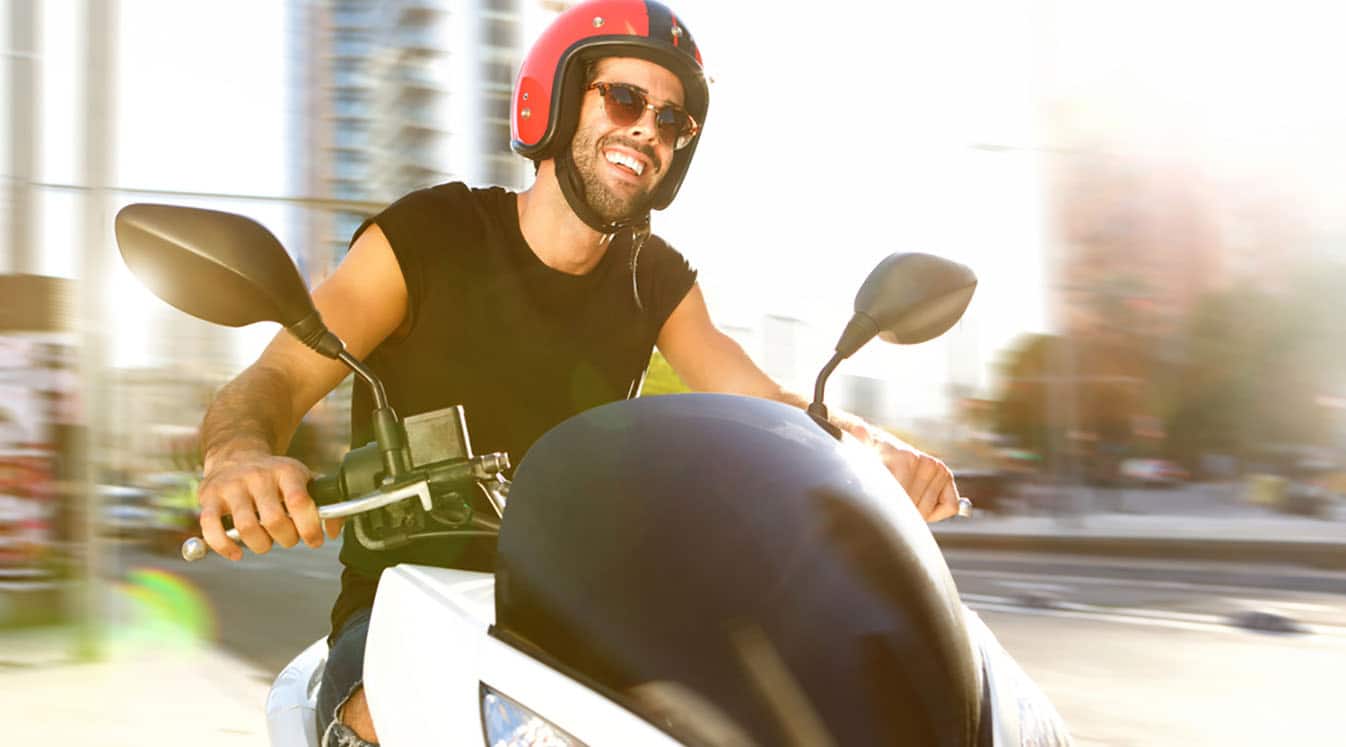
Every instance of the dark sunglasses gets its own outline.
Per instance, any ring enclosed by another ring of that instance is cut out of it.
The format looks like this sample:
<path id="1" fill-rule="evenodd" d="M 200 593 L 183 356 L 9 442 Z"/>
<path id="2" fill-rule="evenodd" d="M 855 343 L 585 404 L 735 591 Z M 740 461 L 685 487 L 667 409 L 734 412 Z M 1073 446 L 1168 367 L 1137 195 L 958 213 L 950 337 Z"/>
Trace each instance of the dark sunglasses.
<path id="1" fill-rule="evenodd" d="M 598 82 L 590 85 L 585 91 L 597 89 L 603 98 L 606 115 L 612 122 L 621 127 L 628 127 L 639 121 L 647 109 L 654 112 L 656 128 L 662 141 L 673 146 L 674 150 L 683 149 L 696 135 L 700 127 L 688 112 L 677 105 L 669 104 L 657 107 L 649 103 L 645 91 L 631 84 Z"/>

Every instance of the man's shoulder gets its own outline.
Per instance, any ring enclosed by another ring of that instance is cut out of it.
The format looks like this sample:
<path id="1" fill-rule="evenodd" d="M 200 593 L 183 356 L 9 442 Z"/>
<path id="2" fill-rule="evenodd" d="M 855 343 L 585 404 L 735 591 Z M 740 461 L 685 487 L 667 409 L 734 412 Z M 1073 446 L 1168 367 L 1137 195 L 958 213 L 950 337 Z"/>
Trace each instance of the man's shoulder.
<path id="1" fill-rule="evenodd" d="M 641 246 L 641 256 L 655 258 L 662 262 L 671 262 L 679 264 L 688 264 L 687 258 L 665 238 L 652 232 Z"/>
<path id="2" fill-rule="evenodd" d="M 494 186 L 482 187 L 473 187 L 461 181 L 450 181 L 418 189 L 408 193 L 394 202 L 392 206 L 408 206 L 431 205 L 442 207 L 449 205 L 474 205 L 485 204 L 509 196 L 512 192 L 501 187 Z"/>
<path id="3" fill-rule="evenodd" d="M 374 219 L 388 234 L 390 230 L 405 239 L 421 240 L 450 234 L 470 239 L 482 235 L 488 226 L 499 223 L 513 194 L 499 187 L 475 188 L 462 182 L 454 181 L 418 189 L 406 194 L 380 212 Z"/>

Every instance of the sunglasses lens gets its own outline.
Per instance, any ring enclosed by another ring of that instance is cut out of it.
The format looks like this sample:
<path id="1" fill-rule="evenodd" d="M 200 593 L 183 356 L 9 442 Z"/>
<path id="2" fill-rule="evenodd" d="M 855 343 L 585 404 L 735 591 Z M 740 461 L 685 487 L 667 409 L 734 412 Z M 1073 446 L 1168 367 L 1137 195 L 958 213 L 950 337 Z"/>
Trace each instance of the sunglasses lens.
<path id="1" fill-rule="evenodd" d="M 694 132 L 691 125 L 691 117 L 684 112 L 670 107 L 665 107 L 656 112 L 656 122 L 660 136 L 666 143 L 672 143 L 675 150 L 684 147 L 691 139 Z"/>
<path id="2" fill-rule="evenodd" d="M 608 85 L 604 93 L 605 105 L 608 117 L 616 124 L 620 126 L 628 126 L 637 121 L 644 112 L 645 100 L 637 91 L 624 86 Z"/>
<path id="3" fill-rule="evenodd" d="M 619 126 L 627 127 L 640 120 L 646 111 L 647 101 L 644 94 L 630 85 L 610 84 L 595 84 L 603 97 L 606 113 L 609 119 Z M 674 106 L 665 106 L 655 110 L 655 123 L 661 139 L 666 143 L 672 143 L 675 150 L 685 147 L 696 134 L 697 128 L 693 119 L 688 113 Z"/>

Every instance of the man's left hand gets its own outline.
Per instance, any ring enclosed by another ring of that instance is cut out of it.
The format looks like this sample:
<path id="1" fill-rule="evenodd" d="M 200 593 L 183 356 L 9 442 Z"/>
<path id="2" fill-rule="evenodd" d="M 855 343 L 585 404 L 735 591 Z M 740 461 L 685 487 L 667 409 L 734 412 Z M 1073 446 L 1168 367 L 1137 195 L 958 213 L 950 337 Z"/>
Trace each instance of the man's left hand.
<path id="1" fill-rule="evenodd" d="M 857 438 L 875 448 L 884 464 L 907 493 L 923 518 L 931 524 L 958 514 L 958 495 L 952 472 L 942 461 L 910 446 L 886 431 L 868 424 L 858 419 L 837 423 Z"/>

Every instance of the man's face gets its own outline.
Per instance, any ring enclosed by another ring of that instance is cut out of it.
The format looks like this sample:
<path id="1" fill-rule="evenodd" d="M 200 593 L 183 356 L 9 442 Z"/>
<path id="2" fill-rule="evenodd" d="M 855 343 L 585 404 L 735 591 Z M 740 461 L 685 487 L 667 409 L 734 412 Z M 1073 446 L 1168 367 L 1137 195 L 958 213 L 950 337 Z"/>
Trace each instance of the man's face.
<path id="1" fill-rule="evenodd" d="M 655 126 L 654 112 L 647 109 L 637 121 L 627 126 L 619 126 L 607 116 L 602 95 L 595 88 L 584 92 L 577 129 L 572 142 L 572 157 L 584 186 L 587 201 L 592 209 L 606 221 L 613 222 L 644 213 L 649 209 L 654 190 L 664 177 L 673 158 L 673 145 L 662 141 Z M 643 90 L 649 103 L 656 107 L 671 103 L 681 107 L 684 103 L 684 92 L 680 80 L 670 71 L 656 64 L 636 58 L 606 58 L 598 62 L 593 83 L 625 83 Z"/>

